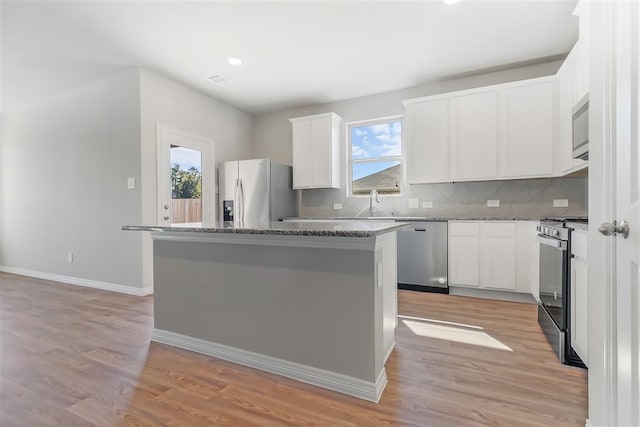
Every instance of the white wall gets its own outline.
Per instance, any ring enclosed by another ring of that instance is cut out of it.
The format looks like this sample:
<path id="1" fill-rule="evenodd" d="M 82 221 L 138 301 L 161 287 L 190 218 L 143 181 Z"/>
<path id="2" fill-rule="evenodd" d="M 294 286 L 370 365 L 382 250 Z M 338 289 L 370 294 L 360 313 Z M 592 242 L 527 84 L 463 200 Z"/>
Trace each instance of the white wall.
<path id="1" fill-rule="evenodd" d="M 345 125 L 350 122 L 404 114 L 402 100 L 459 90 L 555 74 L 561 64 L 561 60 L 547 63 L 456 79 L 437 82 L 427 85 L 408 89 L 330 103 L 300 108 L 289 109 L 257 116 L 255 121 L 254 134 L 255 153 L 256 157 L 268 157 L 276 161 L 292 165 L 292 142 L 290 118 L 333 111 L 343 118 L 341 135 L 345 135 Z M 345 141 L 343 136 L 341 154 L 345 153 Z M 342 182 L 344 185 L 345 170 L 342 170 Z"/>
<path id="2" fill-rule="evenodd" d="M 215 154 L 216 162 L 252 158 L 253 154 L 252 136 L 254 119 L 252 115 L 216 100 L 195 90 L 143 68 L 140 72 L 141 114 L 141 156 L 142 224 L 157 224 L 156 151 L 156 124 L 162 124 L 213 140 L 215 144 Z M 143 283 L 145 287 L 152 286 L 153 279 L 152 256 L 152 242 L 145 232 L 141 236 L 143 247 Z"/>
<path id="3" fill-rule="evenodd" d="M 0 206 L 2 212 L 0 226 L 0 265 L 9 267 L 137 287 L 141 284 L 141 245 L 139 236 L 119 230 L 123 224 L 139 224 L 141 216 L 140 190 L 127 190 L 127 177 L 140 178 L 140 147 L 139 70 L 133 69 L 109 78 L 67 91 L 21 109 L 5 111 L 0 174 L 3 191 Z M 67 263 L 67 251 L 74 251 L 74 263 Z"/>

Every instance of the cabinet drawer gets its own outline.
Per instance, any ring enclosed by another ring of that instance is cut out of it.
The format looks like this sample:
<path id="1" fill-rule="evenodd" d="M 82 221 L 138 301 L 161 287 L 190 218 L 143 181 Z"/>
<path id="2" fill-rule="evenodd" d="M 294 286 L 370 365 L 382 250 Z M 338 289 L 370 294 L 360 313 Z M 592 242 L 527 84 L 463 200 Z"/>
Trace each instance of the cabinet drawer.
<path id="1" fill-rule="evenodd" d="M 464 236 L 479 236 L 480 224 L 476 222 L 449 222 L 449 232 L 451 235 Z"/>
<path id="2" fill-rule="evenodd" d="M 485 235 L 493 237 L 514 237 L 516 234 L 516 224 L 512 222 L 485 222 L 484 225 L 484 231 Z"/>

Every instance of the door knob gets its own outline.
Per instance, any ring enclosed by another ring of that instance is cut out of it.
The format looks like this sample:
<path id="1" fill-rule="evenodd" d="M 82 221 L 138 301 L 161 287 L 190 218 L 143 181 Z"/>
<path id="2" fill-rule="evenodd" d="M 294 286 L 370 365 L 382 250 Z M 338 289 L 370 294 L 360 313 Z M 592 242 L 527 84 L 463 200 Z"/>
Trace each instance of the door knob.
<path id="1" fill-rule="evenodd" d="M 629 235 L 629 226 L 627 221 L 623 220 L 618 223 L 615 221 L 612 223 L 604 223 L 597 229 L 600 233 L 606 236 L 621 235 L 625 240 Z"/>

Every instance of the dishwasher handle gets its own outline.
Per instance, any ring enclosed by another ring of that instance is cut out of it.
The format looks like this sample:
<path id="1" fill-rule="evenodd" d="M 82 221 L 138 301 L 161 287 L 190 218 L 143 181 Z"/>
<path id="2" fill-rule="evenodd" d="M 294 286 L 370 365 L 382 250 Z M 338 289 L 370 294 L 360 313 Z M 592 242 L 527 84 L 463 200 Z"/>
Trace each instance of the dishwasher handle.
<path id="1" fill-rule="evenodd" d="M 416 227 L 415 226 L 414 231 L 422 232 L 426 232 L 427 231 L 425 226 L 425 228 L 423 228 Z"/>

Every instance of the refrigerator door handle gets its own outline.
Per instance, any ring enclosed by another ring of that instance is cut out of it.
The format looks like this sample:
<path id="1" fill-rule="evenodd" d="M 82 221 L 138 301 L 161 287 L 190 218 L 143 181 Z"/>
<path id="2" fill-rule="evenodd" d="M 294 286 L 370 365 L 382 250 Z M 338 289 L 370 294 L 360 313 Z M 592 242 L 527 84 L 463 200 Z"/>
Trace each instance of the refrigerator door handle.
<path id="1" fill-rule="evenodd" d="M 243 179 L 239 178 L 239 200 L 238 198 L 239 204 L 239 208 L 240 220 L 243 225 L 244 223 L 244 192 L 242 180 Z"/>
<path id="2" fill-rule="evenodd" d="M 235 183 L 234 192 L 233 203 L 233 213 L 234 223 L 239 221 L 239 205 L 238 207 L 239 200 L 238 196 L 239 188 L 239 178 L 236 178 Z"/>

